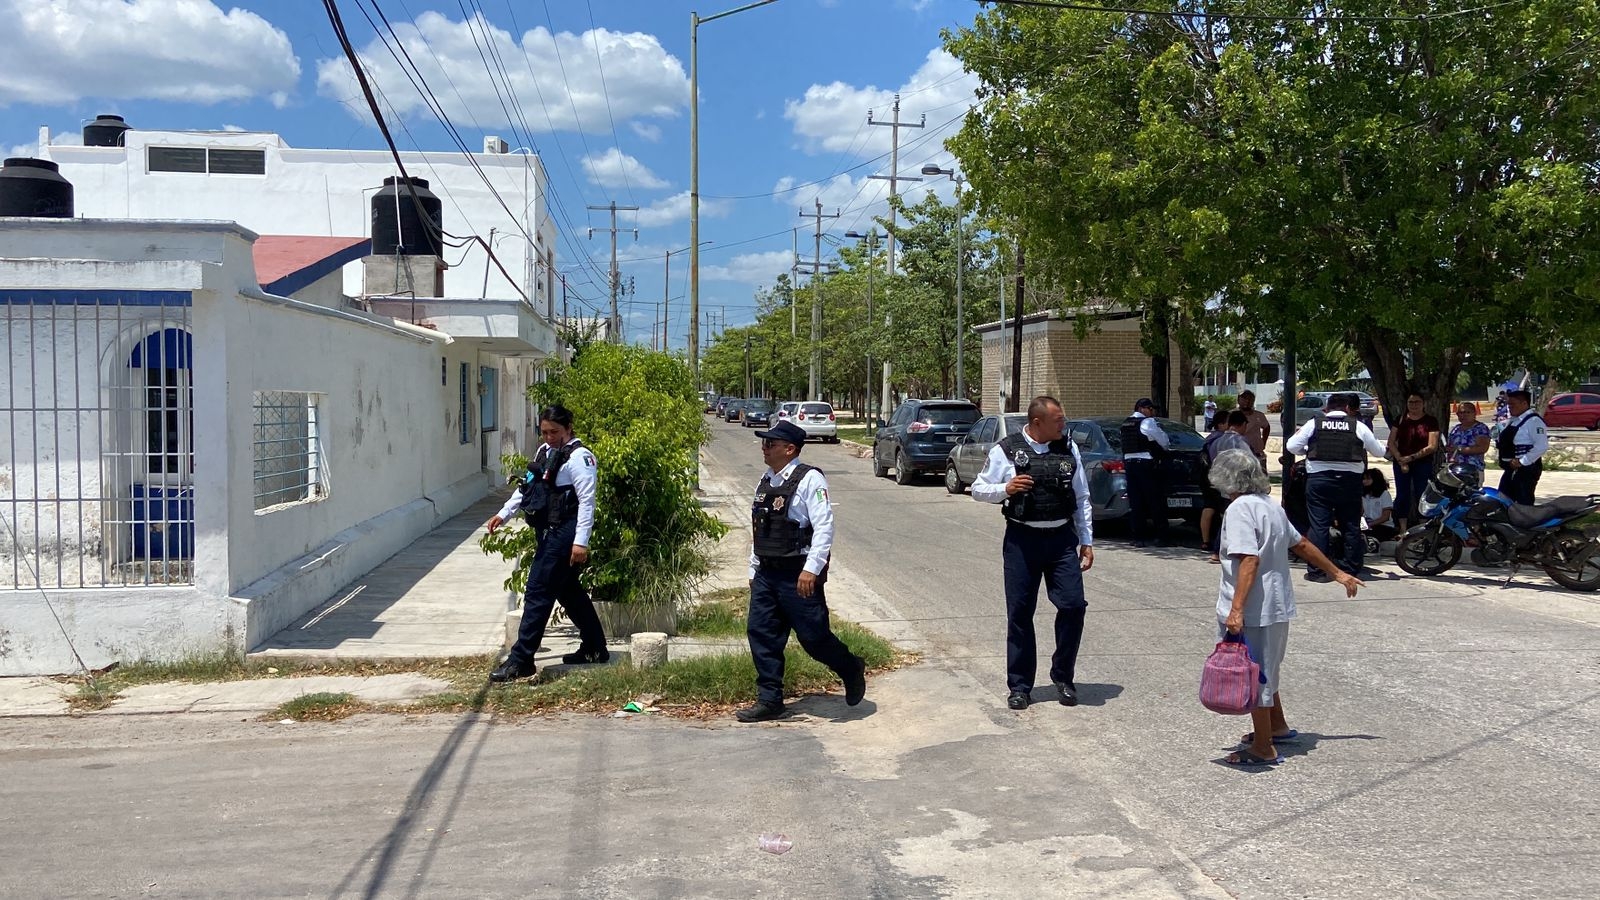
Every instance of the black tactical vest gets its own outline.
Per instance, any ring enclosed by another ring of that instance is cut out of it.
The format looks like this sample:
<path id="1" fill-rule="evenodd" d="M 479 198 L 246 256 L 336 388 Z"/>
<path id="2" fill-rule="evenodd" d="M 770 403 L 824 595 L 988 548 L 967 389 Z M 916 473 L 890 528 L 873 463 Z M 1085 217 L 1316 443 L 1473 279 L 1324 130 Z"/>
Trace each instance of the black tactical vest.
<path id="1" fill-rule="evenodd" d="M 530 525 L 541 530 L 558 526 L 576 518 L 579 507 L 579 498 L 573 485 L 557 487 L 555 483 L 561 469 L 577 449 L 583 446 L 581 441 L 575 440 L 565 447 L 554 449 L 544 445 L 529 463 L 523 480 L 521 509 Z"/>
<path id="2" fill-rule="evenodd" d="M 1124 456 L 1135 453 L 1150 453 L 1154 459 L 1164 452 L 1162 447 L 1155 441 L 1144 435 L 1141 429 L 1141 424 L 1146 417 L 1130 416 L 1120 426 L 1121 449 Z"/>
<path id="3" fill-rule="evenodd" d="M 1035 484 L 1031 490 L 1008 496 L 1002 503 L 1002 513 L 1009 521 L 1034 522 L 1074 519 L 1078 507 L 1073 482 L 1076 466 L 1069 439 L 1064 437 L 1048 445 L 1046 452 L 1040 453 L 1034 450 L 1020 430 L 1009 435 L 1000 445 L 1016 469 L 1017 475 L 1029 475 Z"/>
<path id="4" fill-rule="evenodd" d="M 1510 460 L 1517 458 L 1533 449 L 1533 443 L 1531 438 L 1524 441 L 1518 441 L 1517 436 L 1521 426 L 1539 417 L 1535 415 L 1528 415 L 1519 421 L 1510 422 L 1502 428 L 1497 440 L 1497 449 L 1498 459 L 1502 464 Z"/>
<path id="5" fill-rule="evenodd" d="M 790 518 L 788 513 L 800 484 L 808 472 L 813 471 L 815 467 L 798 462 L 790 474 L 781 485 L 773 486 L 764 475 L 756 490 L 752 509 L 753 551 L 756 556 L 764 558 L 805 557 L 811 545 L 813 530 L 809 522 L 803 525 Z"/>
<path id="6" fill-rule="evenodd" d="M 1364 445 L 1357 432 L 1358 420 L 1351 416 L 1333 417 L 1319 415 L 1309 441 L 1307 458 L 1312 460 L 1336 462 L 1366 462 L 1366 451 Z"/>

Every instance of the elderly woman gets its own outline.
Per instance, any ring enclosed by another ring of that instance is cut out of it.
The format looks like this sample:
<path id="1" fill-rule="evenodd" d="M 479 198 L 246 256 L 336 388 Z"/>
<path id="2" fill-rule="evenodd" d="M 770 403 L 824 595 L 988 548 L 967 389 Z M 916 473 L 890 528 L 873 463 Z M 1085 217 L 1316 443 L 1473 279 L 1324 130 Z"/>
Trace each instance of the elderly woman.
<path id="1" fill-rule="evenodd" d="M 1224 760 L 1234 766 L 1270 766 L 1282 761 L 1274 742 L 1292 742 L 1299 734 L 1286 724 L 1279 688 L 1280 669 L 1286 649 L 1289 624 L 1296 614 L 1289 558 L 1291 551 L 1326 573 L 1353 598 L 1363 582 L 1339 568 L 1293 527 L 1282 507 L 1269 498 L 1270 481 L 1251 452 L 1230 449 L 1219 454 L 1210 467 L 1210 481 L 1217 491 L 1231 500 L 1223 521 L 1221 536 L 1222 570 L 1217 613 L 1221 633 L 1241 635 L 1264 676 L 1256 708 L 1252 712 L 1253 730 L 1241 740 L 1242 747 Z"/>
<path id="2" fill-rule="evenodd" d="M 1481 479 L 1485 470 L 1485 456 L 1491 445 L 1491 430 L 1486 424 L 1478 420 L 1476 403 L 1460 402 L 1455 409 L 1459 423 L 1451 428 L 1448 439 L 1448 458 L 1453 463 L 1459 463 L 1472 467 Z"/>

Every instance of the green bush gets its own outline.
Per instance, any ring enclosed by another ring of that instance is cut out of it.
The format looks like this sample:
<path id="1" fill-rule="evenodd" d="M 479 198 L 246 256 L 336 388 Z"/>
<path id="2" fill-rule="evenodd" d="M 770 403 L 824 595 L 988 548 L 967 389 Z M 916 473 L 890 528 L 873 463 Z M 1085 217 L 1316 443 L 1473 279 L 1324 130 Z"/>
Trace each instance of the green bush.
<path id="1" fill-rule="evenodd" d="M 592 343 L 581 346 L 572 365 L 555 365 L 548 381 L 529 388 L 529 396 L 541 407 L 557 402 L 573 412 L 575 434 L 599 459 L 595 520 L 584 582 L 596 599 L 620 602 L 684 602 L 695 582 L 709 573 L 710 545 L 724 534 L 727 526 L 701 508 L 695 492 L 699 448 L 710 435 L 688 367 L 676 357 L 635 347 Z M 537 544 L 533 529 L 524 526 L 505 528 L 479 541 L 485 552 L 498 553 L 517 565 L 505 585 L 520 594 Z M 521 473 L 526 468 L 526 457 L 506 457 L 506 471 Z"/>

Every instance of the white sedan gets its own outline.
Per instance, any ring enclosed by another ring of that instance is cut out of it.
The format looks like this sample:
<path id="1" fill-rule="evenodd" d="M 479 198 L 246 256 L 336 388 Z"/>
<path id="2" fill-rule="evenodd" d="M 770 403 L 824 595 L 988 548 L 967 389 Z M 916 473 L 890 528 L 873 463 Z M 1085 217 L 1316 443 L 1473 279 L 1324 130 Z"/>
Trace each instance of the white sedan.
<path id="1" fill-rule="evenodd" d="M 782 404 L 778 411 L 778 421 L 791 421 L 806 431 L 808 438 L 817 438 L 827 443 L 838 443 L 836 417 L 831 404 L 820 402 L 802 402 L 790 401 Z"/>

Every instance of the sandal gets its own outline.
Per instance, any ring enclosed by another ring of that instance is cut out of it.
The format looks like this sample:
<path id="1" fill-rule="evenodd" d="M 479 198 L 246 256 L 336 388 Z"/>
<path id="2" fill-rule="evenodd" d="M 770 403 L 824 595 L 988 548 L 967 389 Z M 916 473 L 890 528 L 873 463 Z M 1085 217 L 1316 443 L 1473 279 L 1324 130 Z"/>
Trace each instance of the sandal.
<path id="1" fill-rule="evenodd" d="M 1236 767 L 1272 767 L 1284 762 L 1284 757 L 1280 755 L 1270 760 L 1256 756 L 1247 750 L 1242 749 L 1232 753 L 1222 760 L 1224 764 Z"/>
<path id="2" fill-rule="evenodd" d="M 1208 563 L 1213 564 L 1220 564 L 1220 559 L 1218 555 L 1213 554 L 1208 557 Z"/>
<path id="3" fill-rule="evenodd" d="M 1285 735 L 1273 735 L 1272 739 L 1274 743 L 1294 743 L 1298 741 L 1299 733 L 1296 729 L 1290 729 Z M 1244 735 L 1240 740 L 1240 745 L 1249 745 L 1253 743 L 1254 737 L 1254 731 Z"/>

